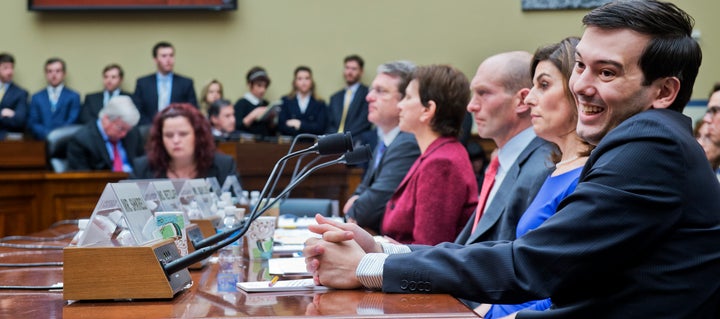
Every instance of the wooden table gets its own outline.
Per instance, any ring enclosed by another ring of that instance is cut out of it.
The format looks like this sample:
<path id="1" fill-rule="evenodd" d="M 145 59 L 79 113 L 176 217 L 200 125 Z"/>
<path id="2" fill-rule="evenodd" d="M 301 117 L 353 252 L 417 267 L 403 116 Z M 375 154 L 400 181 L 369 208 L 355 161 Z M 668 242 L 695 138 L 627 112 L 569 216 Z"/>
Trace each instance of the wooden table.
<path id="1" fill-rule="evenodd" d="M 5 140 L 1 140 L 0 143 L 0 166 L 0 170 L 43 170 L 47 167 L 46 150 L 46 145 L 44 141 L 24 140 L 15 141 Z"/>
<path id="2" fill-rule="evenodd" d="M 325 292 L 287 292 L 274 294 L 260 293 L 245 293 L 241 291 L 222 291 L 226 285 L 218 285 L 218 278 L 223 278 L 228 273 L 218 273 L 219 265 L 211 263 L 202 270 L 192 272 L 193 286 L 170 300 L 104 301 L 87 301 L 65 302 L 61 291 L 0 290 L 0 318 L 162 318 L 273 317 L 285 318 L 298 317 L 319 317 L 342 318 L 354 317 L 371 318 L 477 318 L 474 313 L 456 299 L 448 295 L 406 294 L 387 294 L 362 290 L 333 290 Z M 62 267 L 16 268 L 0 267 L 0 285 L 42 286 L 49 285 L 62 281 Z M 35 251 L 5 248 L 0 248 L 0 263 L 62 261 L 62 250 Z M 240 278 L 253 280 L 266 274 L 262 263 L 250 263 L 244 260 L 237 272 Z M 40 234 L 51 237 L 77 230 L 74 226 L 62 226 L 44 231 Z M 67 240 L 43 244 L 47 245 L 65 245 Z"/>

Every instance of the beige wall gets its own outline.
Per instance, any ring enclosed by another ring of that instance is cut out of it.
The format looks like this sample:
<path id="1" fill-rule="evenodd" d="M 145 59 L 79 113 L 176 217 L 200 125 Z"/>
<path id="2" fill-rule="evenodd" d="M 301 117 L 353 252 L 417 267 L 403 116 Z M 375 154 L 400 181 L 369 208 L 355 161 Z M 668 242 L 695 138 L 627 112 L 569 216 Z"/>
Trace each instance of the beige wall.
<path id="1" fill-rule="evenodd" d="M 519 0 L 395 0 L 391 1 L 375 0 L 352 1 L 338 0 L 238 0 L 238 11 L 225 12 L 27 12 L 25 0 L 0 0 L 0 51 L 9 51 L 16 56 L 16 81 L 34 93 L 44 86 L 43 63 L 50 56 L 62 56 L 68 63 L 67 85 L 84 94 L 101 89 L 100 74 L 102 67 L 111 62 L 120 63 L 126 71 L 124 90 L 133 91 L 135 78 L 155 70 L 151 55 L 151 46 L 159 40 L 171 41 L 176 47 L 176 72 L 193 77 L 198 91 L 213 77 L 225 83 L 226 96 L 233 101 L 245 92 L 245 72 L 255 64 L 266 66 L 273 81 L 267 96 L 272 100 L 289 91 L 292 70 L 300 63 L 313 67 L 319 94 L 326 99 L 344 84 L 341 77 L 342 57 L 356 52 L 366 59 L 365 83 L 370 82 L 379 63 L 396 59 L 408 59 L 420 64 L 451 63 L 471 76 L 483 57 L 502 51 L 523 49 L 531 52 L 539 45 L 554 42 L 568 35 L 580 35 L 582 31 L 581 18 L 586 11 L 562 11 L 522 12 Z M 720 79 L 720 44 L 717 33 L 720 29 L 720 20 L 715 16 L 720 10 L 720 2 L 715 0 L 684 0 L 675 2 L 695 17 L 705 58 L 695 89 L 694 98 L 705 98 L 712 84 Z"/>

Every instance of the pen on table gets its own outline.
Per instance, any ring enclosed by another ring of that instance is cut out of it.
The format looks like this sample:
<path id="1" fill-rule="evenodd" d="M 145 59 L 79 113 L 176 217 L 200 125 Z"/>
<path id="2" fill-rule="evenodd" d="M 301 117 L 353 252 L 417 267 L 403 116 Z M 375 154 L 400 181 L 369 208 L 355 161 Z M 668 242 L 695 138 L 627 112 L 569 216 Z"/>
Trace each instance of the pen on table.
<path id="1" fill-rule="evenodd" d="M 274 276 L 272 280 L 268 283 L 268 287 L 272 287 L 276 284 L 280 277 L 277 275 L 275 276 Z"/>

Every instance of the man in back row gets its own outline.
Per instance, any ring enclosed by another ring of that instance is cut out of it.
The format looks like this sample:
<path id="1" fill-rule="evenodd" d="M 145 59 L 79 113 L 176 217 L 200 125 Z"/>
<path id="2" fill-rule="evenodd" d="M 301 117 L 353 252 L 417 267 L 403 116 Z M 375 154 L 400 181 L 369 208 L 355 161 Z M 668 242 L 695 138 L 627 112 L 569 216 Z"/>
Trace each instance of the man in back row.
<path id="1" fill-rule="evenodd" d="M 28 92 L 24 89 L 20 87 L 13 82 L 15 59 L 10 53 L 0 53 L 0 140 L 5 138 L 6 132 L 16 132 L 21 133 L 25 130 L 28 108 L 27 104 Z"/>
<path id="2" fill-rule="evenodd" d="M 368 120 L 368 103 L 365 98 L 368 93 L 368 87 L 361 82 L 364 68 L 364 61 L 359 55 L 350 55 L 344 58 L 344 66 L 343 75 L 346 85 L 344 89 L 340 90 L 331 96 L 328 105 L 328 115 L 327 134 L 334 133 L 351 132 L 353 140 L 356 144 L 368 144 L 372 147 L 375 147 L 376 137 L 371 124 Z"/>
<path id="3" fill-rule="evenodd" d="M 545 312 L 520 311 L 516 318 L 716 318 L 720 313 L 720 282 L 717 275 L 720 268 L 720 200 L 720 188 L 701 149 L 692 135 L 691 120 L 681 113 L 690 98 L 701 60 L 701 48 L 692 37 L 693 19 L 673 4 L 650 0 L 613 2 L 590 12 L 583 19 L 586 29 L 577 47 L 576 64 L 569 85 L 578 100 L 578 135 L 596 147 L 587 162 L 575 191 L 560 204 L 557 212 L 538 228 L 511 242 L 489 242 L 463 246 L 446 243 L 433 247 L 379 246 L 367 235 L 343 224 L 320 225 L 311 229 L 324 233 L 323 240 L 310 239 L 303 251 L 310 271 L 315 272 L 316 280 L 325 285 L 340 288 L 369 287 L 389 292 L 420 293 L 449 293 L 455 296 L 487 303 L 512 303 L 550 297 L 554 305 Z M 356 232 L 340 231 L 336 227 L 352 229 Z"/>
<path id="4" fill-rule="evenodd" d="M 103 77 L 103 91 L 92 93 L 86 95 L 83 104 L 78 123 L 86 123 L 93 122 L 98 119 L 98 114 L 103 107 L 105 107 L 110 99 L 115 96 L 122 95 L 130 96 L 131 94 L 121 90 L 121 87 L 124 75 L 122 67 L 117 64 L 109 64 L 104 68 L 102 73 Z"/>
<path id="5" fill-rule="evenodd" d="M 134 95 L 135 102 L 141 115 L 139 125 L 149 125 L 157 112 L 165 108 L 171 103 L 189 103 L 197 107 L 198 105 L 193 80 L 174 73 L 175 51 L 173 45 L 167 42 L 159 42 L 154 46 L 152 51 L 155 64 L 157 69 L 156 73 L 137 79 Z"/>

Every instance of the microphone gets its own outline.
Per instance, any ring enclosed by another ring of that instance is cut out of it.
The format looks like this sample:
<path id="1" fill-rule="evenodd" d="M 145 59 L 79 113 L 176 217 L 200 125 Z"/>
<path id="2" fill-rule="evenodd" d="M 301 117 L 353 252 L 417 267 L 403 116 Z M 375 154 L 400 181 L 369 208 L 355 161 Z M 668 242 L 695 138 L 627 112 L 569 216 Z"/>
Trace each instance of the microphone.
<path id="1" fill-rule="evenodd" d="M 224 247 L 241 238 L 247 231 L 251 223 L 271 207 L 286 194 L 294 188 L 311 174 L 319 169 L 340 163 L 349 164 L 357 164 L 369 161 L 372 156 L 369 146 L 365 145 L 360 147 L 356 150 L 347 152 L 337 159 L 319 164 L 311 168 L 289 184 L 277 197 L 261 209 L 247 217 L 244 223 L 243 223 L 235 229 L 228 230 L 222 233 L 210 237 L 206 240 L 214 241 L 213 246 L 208 246 L 198 249 L 187 255 L 174 260 L 163 265 L 163 269 L 168 277 L 174 273 L 190 266 L 205 259 Z"/>

